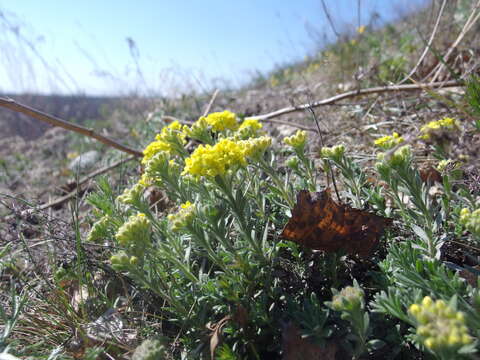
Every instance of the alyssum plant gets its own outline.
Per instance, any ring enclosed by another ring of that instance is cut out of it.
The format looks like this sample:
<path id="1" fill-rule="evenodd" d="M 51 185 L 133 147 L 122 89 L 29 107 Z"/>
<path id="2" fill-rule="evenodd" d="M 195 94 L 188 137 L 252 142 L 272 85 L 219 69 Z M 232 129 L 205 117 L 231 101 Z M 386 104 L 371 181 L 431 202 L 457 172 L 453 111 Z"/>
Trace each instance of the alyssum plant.
<path id="1" fill-rule="evenodd" d="M 407 342 L 441 359 L 474 352 L 480 326 L 477 310 L 480 303 L 480 294 L 438 258 L 439 248 L 450 236 L 452 224 L 461 220 L 473 234 L 478 215 L 471 198 L 466 190 L 452 191 L 452 172 L 443 171 L 444 193 L 432 196 L 421 179 L 410 146 L 397 148 L 403 140 L 397 133 L 377 143 L 385 150 L 373 169 L 386 186 L 368 182 L 366 172 L 348 156 L 343 145 L 322 149 L 320 153 L 327 167 L 339 167 L 344 193 L 358 207 L 371 207 L 382 214 L 401 220 L 397 226 L 405 238 L 399 242 L 390 234 L 390 242 L 381 245 L 388 255 L 372 259 L 379 265 L 374 271 L 376 278 L 369 278 L 360 284 L 348 276 L 342 277 L 343 290 L 330 290 L 332 282 L 316 285 L 307 279 L 317 270 L 326 267 L 327 258 L 277 238 L 295 203 L 295 192 L 300 189 L 317 190 L 314 162 L 306 154 L 306 134 L 301 131 L 283 141 L 289 147 L 283 150 L 291 155 L 283 166 L 278 160 L 279 151 L 272 147 L 272 139 L 261 132 L 262 124 L 250 118 L 241 122 L 235 114 L 225 111 L 201 118 L 190 127 L 175 122 L 165 127 L 144 152 L 143 165 L 145 170 L 139 181 L 114 200 L 107 182 L 101 182 L 99 192 L 89 197 L 99 218 L 90 231 L 88 241 L 113 241 L 118 249 L 109 259 L 113 268 L 126 274 L 136 283 L 153 292 L 164 301 L 158 305 L 167 324 L 163 334 L 179 340 L 172 356 L 186 358 L 208 358 L 218 344 L 209 349 L 205 324 L 221 322 L 225 337 L 216 354 L 219 359 L 259 359 L 282 352 L 282 327 L 291 320 L 299 325 L 308 340 L 321 346 L 334 342 L 353 358 L 367 356 L 388 345 L 395 353 L 405 352 Z M 161 189 L 171 202 L 167 209 L 159 209 L 144 197 L 145 188 L 152 186 Z M 397 337 L 381 338 L 385 333 L 396 333 Z"/>
<path id="2" fill-rule="evenodd" d="M 245 309 L 248 316 L 248 325 L 233 321 L 229 325 L 233 330 L 228 343 L 240 353 L 259 358 L 265 350 L 260 344 L 270 342 L 280 331 L 278 325 L 272 321 L 286 300 L 274 271 L 279 245 L 272 238 L 285 218 L 285 214 L 293 205 L 295 183 L 279 170 L 273 153 L 269 151 L 272 139 L 261 134 L 261 124 L 255 120 L 245 120 L 240 124 L 235 114 L 227 111 L 201 118 L 189 128 L 175 122 L 166 127 L 144 151 L 144 173 L 140 180 L 116 199 L 114 204 L 101 200 L 101 192 L 91 198 L 103 215 L 94 225 L 89 235 L 90 242 L 112 237 L 121 250 L 111 256 L 112 268 L 127 273 L 135 281 L 165 300 L 164 317 L 182 329 L 183 346 L 193 352 L 189 356 L 196 356 L 205 351 L 205 325 Z M 164 191 L 173 203 L 169 215 L 156 213 L 143 196 L 144 188 L 154 186 Z M 293 146 L 299 151 L 304 148 L 306 140 L 304 136 L 293 140 Z M 190 153 L 186 150 L 187 138 L 199 145 Z M 311 166 L 304 156 L 298 167 Z"/>

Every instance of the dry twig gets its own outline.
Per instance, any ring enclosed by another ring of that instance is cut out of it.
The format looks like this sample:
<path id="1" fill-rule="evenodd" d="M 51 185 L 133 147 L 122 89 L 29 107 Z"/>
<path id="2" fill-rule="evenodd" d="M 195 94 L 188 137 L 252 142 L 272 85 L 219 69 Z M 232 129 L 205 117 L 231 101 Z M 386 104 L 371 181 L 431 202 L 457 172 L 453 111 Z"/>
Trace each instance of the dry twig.
<path id="1" fill-rule="evenodd" d="M 36 119 L 54 126 L 61 127 L 68 130 L 82 134 L 95 139 L 109 146 L 138 157 L 143 157 L 143 153 L 139 151 L 130 148 L 121 144 L 116 141 L 96 133 L 93 129 L 89 129 L 63 120 L 57 117 L 53 116 L 19 103 L 12 99 L 6 98 L 0 98 L 0 106 L 32 117 Z"/>
<path id="2" fill-rule="evenodd" d="M 413 91 L 427 89 L 452 87 L 461 86 L 465 83 L 461 81 L 445 81 L 447 82 L 424 83 L 400 85 L 393 85 L 368 88 L 367 89 L 355 90 L 339 94 L 329 98 L 313 102 L 314 103 L 304 104 L 296 106 L 292 106 L 281 109 L 266 114 L 247 117 L 250 119 L 264 120 L 269 119 L 294 112 L 308 110 L 306 109 L 327 105 L 331 105 L 345 99 L 364 95 L 386 93 L 386 92 L 409 91 Z"/>
<path id="3" fill-rule="evenodd" d="M 89 181 L 95 177 L 105 173 L 136 158 L 136 156 L 129 156 L 129 157 L 119 160 L 110 165 L 104 167 L 96 170 L 86 175 L 77 182 L 76 183 L 75 189 L 67 194 L 47 203 L 22 212 L 21 215 L 27 215 L 35 211 L 40 211 L 44 210 L 61 205 L 78 194 L 82 186 Z M 11 218 L 13 216 L 9 216 L 7 219 Z"/>
<path id="4" fill-rule="evenodd" d="M 110 165 L 104 167 L 96 170 L 88 174 L 79 180 L 76 184 L 76 189 L 61 197 L 53 201 L 42 205 L 35 209 L 37 210 L 43 210 L 52 207 L 58 206 L 62 204 L 71 198 L 75 197 L 78 193 L 79 189 L 86 183 L 95 177 L 105 173 L 119 166 L 136 158 L 136 156 L 129 156 L 129 157 L 119 160 Z"/>

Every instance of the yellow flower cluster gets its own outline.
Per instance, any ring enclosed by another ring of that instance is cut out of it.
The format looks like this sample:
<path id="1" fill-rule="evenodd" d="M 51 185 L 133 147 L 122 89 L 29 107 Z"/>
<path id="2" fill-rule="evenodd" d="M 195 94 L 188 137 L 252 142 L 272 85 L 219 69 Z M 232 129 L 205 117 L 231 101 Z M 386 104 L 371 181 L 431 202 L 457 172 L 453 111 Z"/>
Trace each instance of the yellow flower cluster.
<path id="1" fill-rule="evenodd" d="M 256 159 L 264 154 L 267 148 L 271 146 L 272 141 L 271 137 L 267 136 L 263 136 L 256 138 L 237 142 L 244 147 L 244 154 L 247 158 Z"/>
<path id="2" fill-rule="evenodd" d="M 465 317 L 463 313 L 455 310 L 449 306 L 442 300 L 433 301 L 430 296 L 426 296 L 420 304 L 411 304 L 409 311 L 417 321 L 417 334 L 424 345 L 433 352 L 438 352 L 444 350 L 455 350 L 460 348 L 465 345 L 469 344 L 473 341 L 472 337 L 468 334 L 468 330 L 465 324 Z"/>
<path id="3" fill-rule="evenodd" d="M 253 137 L 258 136 L 259 132 L 262 128 L 263 126 L 257 119 L 253 118 L 248 118 L 243 121 L 240 125 L 235 136 L 241 139 L 247 139 Z"/>
<path id="4" fill-rule="evenodd" d="M 208 124 L 205 117 L 200 117 L 199 119 L 190 126 L 184 125 L 183 130 L 183 131 L 188 137 L 201 141 L 206 137 L 204 136 L 208 136 Z"/>
<path id="5" fill-rule="evenodd" d="M 170 173 L 174 171 L 179 174 L 180 166 L 174 159 L 170 159 L 169 155 L 165 152 L 161 152 L 154 155 L 147 163 L 143 174 L 139 182 L 142 186 L 146 187 L 155 184 L 159 186 L 159 184 L 162 180 L 161 181 L 162 177 L 166 176 Z"/>
<path id="6" fill-rule="evenodd" d="M 118 252 L 110 257 L 110 261 L 114 269 L 119 271 L 127 269 L 129 265 L 136 266 L 143 261 L 144 255 L 150 244 L 150 230 L 151 232 L 150 222 L 143 213 L 139 213 L 130 217 L 118 230 L 115 237 L 120 245 L 125 249 Z"/>
<path id="7" fill-rule="evenodd" d="M 217 112 L 209 114 L 208 116 L 204 118 L 206 122 L 211 126 L 213 131 L 217 132 L 227 130 L 225 129 L 233 130 L 237 130 L 239 126 L 237 120 L 236 114 L 227 110 L 221 112 Z"/>
<path id="8" fill-rule="evenodd" d="M 480 237 L 480 209 L 475 210 L 472 212 L 468 209 L 467 208 L 463 208 L 460 213 L 460 223 L 465 226 L 465 228 L 473 234 Z"/>
<path id="9" fill-rule="evenodd" d="M 320 151 L 320 155 L 324 158 L 333 160 L 334 161 L 340 161 L 340 160 L 343 156 L 345 152 L 345 146 L 342 144 L 331 147 L 322 147 Z"/>
<path id="10" fill-rule="evenodd" d="M 299 149 L 300 150 L 304 148 L 306 143 L 307 137 L 306 131 L 302 130 L 298 130 L 295 134 L 289 137 L 284 138 L 283 141 L 285 144 L 290 146 L 295 149 Z"/>
<path id="11" fill-rule="evenodd" d="M 410 145 L 405 145 L 396 150 L 389 158 L 385 153 L 381 153 L 377 155 L 377 159 L 381 162 L 376 164 L 377 168 L 380 166 L 393 166 L 391 167 L 399 166 L 408 161 L 412 156 L 412 151 Z"/>
<path id="12" fill-rule="evenodd" d="M 432 134 L 439 131 L 457 131 L 460 129 L 460 125 L 458 121 L 448 117 L 442 119 L 437 121 L 432 121 L 421 127 L 420 131 L 422 134 L 419 138 L 426 140 L 430 139 Z"/>
<path id="13" fill-rule="evenodd" d="M 143 184 L 139 183 L 136 184 L 135 184 L 130 188 L 126 188 L 122 194 L 123 195 L 121 195 L 117 197 L 117 201 L 121 203 L 126 204 L 134 205 L 141 197 L 145 188 Z"/>
<path id="14" fill-rule="evenodd" d="M 375 140 L 374 144 L 379 147 L 386 150 L 390 149 L 399 144 L 405 141 L 404 140 L 397 132 L 393 132 L 392 135 L 388 135 Z"/>
<path id="15" fill-rule="evenodd" d="M 246 161 L 244 153 L 244 148 L 239 144 L 229 139 L 223 139 L 213 146 L 209 145 L 199 145 L 191 155 L 190 157 L 185 160 L 185 167 L 181 175 L 190 174 L 196 177 L 206 176 L 209 177 L 213 177 L 224 174 L 230 169 L 237 166 L 246 166 Z"/>
<path id="16" fill-rule="evenodd" d="M 223 139 L 213 146 L 209 145 L 201 145 L 197 147 L 190 157 L 185 160 L 185 167 L 181 175 L 189 174 L 198 178 L 202 176 L 213 177 L 226 174 L 229 170 L 247 165 L 247 158 L 254 158 L 262 154 L 271 143 L 271 138 L 267 137 L 262 137 L 253 139 L 240 141 L 235 141 L 231 139 Z"/>
<path id="17" fill-rule="evenodd" d="M 147 146 L 143 152 L 144 158 L 143 156 L 142 164 L 144 165 L 156 154 L 160 152 L 165 152 L 169 154 L 178 153 L 180 149 L 186 142 L 185 138 L 186 134 L 182 130 L 182 125 L 178 121 L 174 121 L 169 125 L 163 128 L 160 134 L 155 137 L 156 141 L 154 141 Z"/>
<path id="18" fill-rule="evenodd" d="M 95 242 L 102 239 L 106 234 L 108 227 L 109 224 L 112 219 L 107 215 L 105 215 L 96 222 L 93 225 L 90 231 L 87 236 L 86 241 L 93 242 Z"/>
<path id="19" fill-rule="evenodd" d="M 338 294 L 334 295 L 331 304 L 332 308 L 337 311 L 349 311 L 360 307 L 363 301 L 364 297 L 364 293 L 362 289 L 358 287 L 348 286 L 341 290 Z"/>
<path id="20" fill-rule="evenodd" d="M 443 172 L 448 168 L 452 166 L 452 165 L 455 166 L 455 162 L 451 159 L 446 159 L 439 161 L 439 162 L 436 167 L 437 170 L 442 173 Z"/>
<path id="21" fill-rule="evenodd" d="M 177 213 L 168 215 L 168 219 L 171 225 L 171 229 L 175 232 L 180 230 L 186 226 L 191 223 L 195 215 L 195 205 L 188 201 L 185 203 L 180 205 L 180 209 Z"/>
<path id="22" fill-rule="evenodd" d="M 122 270 L 130 264 L 130 258 L 132 258 L 132 263 L 136 263 L 137 262 L 137 258 L 132 256 L 132 257 L 128 256 L 125 251 L 120 251 L 110 257 L 110 261 L 112 265 L 113 268 L 118 271 Z"/>
<path id="23" fill-rule="evenodd" d="M 118 230 L 115 237 L 118 242 L 120 246 L 131 249 L 145 249 L 149 243 L 150 237 L 150 222 L 147 218 L 144 213 L 140 213 L 130 216 L 127 222 L 124 223 Z"/>
<path id="24" fill-rule="evenodd" d="M 248 129 L 254 131 L 256 131 L 262 129 L 263 126 L 257 119 L 253 118 L 248 118 L 250 119 L 245 119 L 240 125 L 238 130 L 240 131 L 244 129 Z"/>

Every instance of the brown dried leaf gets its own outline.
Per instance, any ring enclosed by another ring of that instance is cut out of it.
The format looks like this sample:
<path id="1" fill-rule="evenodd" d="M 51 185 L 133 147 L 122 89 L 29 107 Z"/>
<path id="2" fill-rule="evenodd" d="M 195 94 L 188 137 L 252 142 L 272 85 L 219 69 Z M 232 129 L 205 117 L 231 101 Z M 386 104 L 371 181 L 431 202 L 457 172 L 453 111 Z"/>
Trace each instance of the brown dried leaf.
<path id="1" fill-rule="evenodd" d="M 210 335 L 210 350 L 211 360 L 215 360 L 215 353 L 216 349 L 221 342 L 222 341 L 221 334 L 223 327 L 233 318 L 230 316 L 225 316 L 225 317 L 215 324 L 208 323 L 206 327 L 211 331 L 212 331 Z"/>
<path id="2" fill-rule="evenodd" d="M 421 178 L 424 183 L 429 184 L 433 184 L 436 182 L 442 184 L 443 182 L 442 176 L 438 170 L 431 166 L 422 169 L 420 169 L 419 173 Z"/>
<path id="3" fill-rule="evenodd" d="M 380 216 L 342 204 L 336 204 L 331 197 L 329 189 L 312 194 L 304 189 L 297 194 L 297 203 L 293 209 L 291 218 L 283 230 L 281 237 L 312 249 L 333 252 L 343 250 L 350 254 L 357 254 L 363 257 L 367 257 L 377 245 L 385 227 L 391 223 L 391 219 L 384 218 Z"/>

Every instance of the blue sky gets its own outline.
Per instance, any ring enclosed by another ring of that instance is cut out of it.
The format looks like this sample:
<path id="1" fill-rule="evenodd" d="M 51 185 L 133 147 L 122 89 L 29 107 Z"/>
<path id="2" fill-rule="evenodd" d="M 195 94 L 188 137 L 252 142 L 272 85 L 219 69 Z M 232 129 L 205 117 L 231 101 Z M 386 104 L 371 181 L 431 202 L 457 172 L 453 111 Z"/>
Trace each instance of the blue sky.
<path id="1" fill-rule="evenodd" d="M 216 0 L 75 0 L 0 0 L 0 92 L 14 92 L 73 93 L 121 95 L 136 91 L 141 92 L 168 94 L 193 88 L 201 90 L 223 85 L 238 86 L 258 71 L 264 73 L 281 64 L 301 59 L 316 49 L 324 36 L 331 41 L 335 38 L 323 12 L 321 0 L 244 0 L 240 1 Z M 324 0 L 338 29 L 353 29 L 359 25 L 357 3 L 361 3 L 361 24 L 367 23 L 374 10 L 380 14 L 382 21 L 391 21 L 403 11 L 407 11 L 425 0 Z M 135 46 L 130 48 L 128 39 L 133 39 Z"/>

